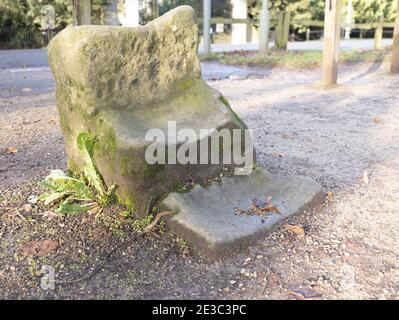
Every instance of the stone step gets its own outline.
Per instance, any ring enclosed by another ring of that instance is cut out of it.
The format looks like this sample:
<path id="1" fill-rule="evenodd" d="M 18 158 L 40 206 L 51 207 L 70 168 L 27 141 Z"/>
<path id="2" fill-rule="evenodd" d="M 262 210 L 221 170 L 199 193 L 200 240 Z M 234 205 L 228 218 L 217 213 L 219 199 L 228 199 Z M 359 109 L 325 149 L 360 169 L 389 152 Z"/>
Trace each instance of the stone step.
<path id="1" fill-rule="evenodd" d="M 310 178 L 297 176 L 280 176 L 274 175 L 261 168 L 257 168 L 250 175 L 242 176 L 224 177 L 221 182 L 215 182 L 205 187 L 197 185 L 189 192 L 181 193 L 170 193 L 161 204 L 161 208 L 170 210 L 175 214 L 166 221 L 171 231 L 184 238 L 195 252 L 209 258 L 220 258 L 226 256 L 233 255 L 262 237 L 274 227 L 289 217 L 307 210 L 321 202 L 324 197 L 322 187 Z M 250 211 L 252 201 L 257 201 L 260 209 L 269 203 L 269 207 L 276 207 L 279 212 L 272 210 L 263 214 L 258 214 L 261 210 Z"/>

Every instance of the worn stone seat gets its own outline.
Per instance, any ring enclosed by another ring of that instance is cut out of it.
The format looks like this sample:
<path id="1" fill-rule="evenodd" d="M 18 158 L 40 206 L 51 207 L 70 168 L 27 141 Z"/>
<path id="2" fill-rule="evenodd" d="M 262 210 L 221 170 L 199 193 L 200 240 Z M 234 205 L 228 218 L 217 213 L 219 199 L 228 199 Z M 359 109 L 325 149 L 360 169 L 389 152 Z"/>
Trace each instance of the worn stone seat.
<path id="1" fill-rule="evenodd" d="M 68 158 L 68 167 L 73 171 L 82 171 L 83 163 L 77 145 L 77 136 L 84 131 L 90 133 L 94 139 L 94 159 L 97 167 L 107 185 L 117 185 L 117 194 L 121 202 L 143 215 L 156 203 L 161 209 L 170 210 L 175 214 L 167 222 L 171 230 L 188 240 L 192 248 L 205 255 L 216 257 L 233 253 L 264 234 L 279 222 L 309 207 L 322 198 L 322 188 L 310 179 L 301 177 L 281 177 L 273 175 L 261 168 L 253 170 L 252 161 L 247 176 L 232 176 L 239 163 L 224 164 L 173 164 L 168 161 L 164 164 L 150 164 L 145 157 L 146 151 L 152 142 L 146 140 L 146 136 L 150 129 L 158 129 L 165 134 L 164 141 L 169 144 L 176 139 L 169 131 L 168 121 L 175 121 L 177 133 L 180 129 L 188 129 L 197 134 L 189 146 L 198 146 L 205 140 L 209 142 L 212 133 L 236 129 L 241 136 L 247 127 L 232 110 L 224 97 L 201 80 L 200 65 L 197 57 L 198 31 L 194 10 L 186 5 L 171 11 L 143 27 L 131 28 L 96 26 L 84 26 L 67 28 L 55 37 L 49 45 L 49 62 L 57 83 L 56 97 Z M 239 152 L 248 150 L 251 156 L 254 152 L 252 145 L 241 140 L 238 145 Z M 278 208 L 277 212 L 264 212 L 270 196 Z M 236 145 L 220 145 L 220 140 L 216 142 L 220 160 L 225 147 L 235 149 Z M 189 182 L 192 188 L 184 193 L 179 187 Z M 253 204 L 260 203 L 260 207 L 253 212 Z M 213 146 L 204 154 L 210 157 Z M 208 129 L 207 133 L 201 135 L 201 129 Z M 236 214 L 236 209 L 246 214 Z"/>
<path id="2" fill-rule="evenodd" d="M 197 57 L 198 31 L 195 13 L 190 6 L 182 6 L 171 11 L 143 27 L 131 28 L 108 26 L 82 26 L 66 28 L 51 41 L 48 51 L 50 65 L 56 80 L 56 97 L 68 158 L 68 167 L 73 171 L 81 171 L 82 163 L 77 149 L 76 138 L 82 132 L 92 133 L 96 140 L 94 151 L 95 162 L 106 183 L 118 185 L 117 194 L 122 202 L 143 215 L 154 201 L 186 182 L 199 182 L 219 176 L 223 169 L 221 165 L 149 165 L 144 159 L 145 149 L 150 143 L 144 139 L 148 129 L 157 128 L 166 132 L 168 121 L 176 121 L 177 129 L 190 128 L 199 133 L 200 129 L 219 130 L 223 128 L 245 128 L 244 124 L 232 111 L 219 92 L 209 87 L 201 78 L 200 65 Z"/>

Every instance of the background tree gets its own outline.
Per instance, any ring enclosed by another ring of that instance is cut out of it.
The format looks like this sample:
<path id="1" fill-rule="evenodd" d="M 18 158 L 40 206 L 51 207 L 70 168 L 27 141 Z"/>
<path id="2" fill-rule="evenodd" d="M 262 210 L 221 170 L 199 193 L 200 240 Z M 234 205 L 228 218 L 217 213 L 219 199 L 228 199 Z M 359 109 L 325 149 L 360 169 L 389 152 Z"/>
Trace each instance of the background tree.
<path id="1" fill-rule="evenodd" d="M 192 6 L 199 17 L 202 16 L 203 8 L 203 0 L 165 0 L 160 6 L 160 14 L 163 14 L 171 9 L 181 5 L 188 5 Z M 211 15 L 214 17 L 220 17 L 231 18 L 232 7 L 230 0 L 212 0 L 212 8 Z"/>
<path id="2" fill-rule="evenodd" d="M 53 6 L 55 10 L 55 27 L 63 27 L 71 23 L 72 23 L 71 8 L 71 2 L 67 0 L 0 0 L 0 27 L 8 26 L 9 27 L 39 27 L 41 18 L 40 14 L 40 10 L 43 6 L 48 4 Z"/>
<path id="3" fill-rule="evenodd" d="M 55 10 L 55 28 L 62 28 L 72 23 L 72 7 L 71 0 L 0 0 L 0 27 L 40 27 L 40 22 L 41 18 L 40 11 L 43 5 L 52 5 Z M 109 0 L 92 0 L 92 24 L 102 24 L 104 20 L 105 5 L 109 4 Z"/>
<path id="4" fill-rule="evenodd" d="M 356 24 L 357 23 L 368 23 L 377 21 L 379 15 L 383 14 L 385 18 L 385 21 L 394 21 L 396 4 L 394 0 L 353 0 L 354 14 Z"/>

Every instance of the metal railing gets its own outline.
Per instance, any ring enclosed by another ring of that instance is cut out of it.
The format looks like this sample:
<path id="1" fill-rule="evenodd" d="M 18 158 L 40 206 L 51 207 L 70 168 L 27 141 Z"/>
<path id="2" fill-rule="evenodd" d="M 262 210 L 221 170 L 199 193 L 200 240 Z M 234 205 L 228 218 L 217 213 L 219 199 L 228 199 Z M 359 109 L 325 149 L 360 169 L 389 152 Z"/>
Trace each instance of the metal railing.
<path id="1" fill-rule="evenodd" d="M 52 37 L 64 28 L 60 28 L 52 30 L 40 30 L 39 28 L 9 27 L 0 27 L 0 49 L 24 49 L 41 48 L 47 46 Z"/>
<path id="2" fill-rule="evenodd" d="M 323 34 L 324 21 L 310 20 L 303 20 L 291 19 L 290 24 L 289 22 L 291 28 L 296 29 L 296 34 L 303 34 L 303 40 L 309 40 L 311 39 L 320 38 Z M 350 25 L 350 28 L 354 37 L 373 37 L 375 29 L 379 27 L 378 21 L 373 23 L 354 23 Z M 212 17 L 210 21 L 211 25 L 220 24 L 230 25 L 235 24 L 245 24 L 248 26 L 259 26 L 259 23 L 258 19 L 238 19 L 218 17 Z M 393 33 L 394 23 L 392 22 L 384 22 L 382 27 L 384 28 L 383 35 L 389 37 Z M 269 25 L 271 30 L 275 30 L 278 26 L 278 19 L 270 19 Z M 198 18 L 199 25 L 201 26 L 203 22 L 203 18 Z M 299 28 L 303 30 L 302 32 L 298 32 Z M 343 29 L 347 26 L 343 24 L 342 27 Z"/>

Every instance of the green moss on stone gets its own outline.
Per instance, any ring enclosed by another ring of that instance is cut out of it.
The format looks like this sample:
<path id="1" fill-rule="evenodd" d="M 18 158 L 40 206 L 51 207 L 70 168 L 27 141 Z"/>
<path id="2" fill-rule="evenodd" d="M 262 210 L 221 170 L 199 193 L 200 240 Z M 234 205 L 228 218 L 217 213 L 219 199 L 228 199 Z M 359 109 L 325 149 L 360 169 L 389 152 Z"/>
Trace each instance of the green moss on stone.
<path id="1" fill-rule="evenodd" d="M 235 119 L 240 125 L 242 128 L 247 129 L 247 127 L 245 123 L 242 120 L 232 109 L 229 103 L 226 98 L 222 95 L 220 95 L 219 99 L 228 109 L 233 115 Z"/>
<path id="2" fill-rule="evenodd" d="M 144 177 L 148 177 L 147 178 L 155 176 L 158 172 L 162 171 L 165 167 L 165 165 L 163 164 L 155 164 L 151 165 L 147 163 L 146 162 L 144 169 Z"/>
<path id="3" fill-rule="evenodd" d="M 128 210 L 133 211 L 136 209 L 135 197 L 131 194 L 128 194 L 120 195 L 117 191 L 116 196 L 118 203 L 119 203 L 125 206 Z"/>
<path id="4" fill-rule="evenodd" d="M 122 175 L 127 176 L 130 172 L 131 171 L 129 167 L 130 158 L 128 156 L 124 155 L 123 155 L 120 160 L 120 170 Z"/>
<path id="5" fill-rule="evenodd" d="M 116 154 L 116 140 L 115 133 L 113 129 L 107 128 L 109 129 L 105 129 L 97 135 L 97 141 L 95 145 L 95 150 L 102 156 L 111 157 L 109 158 L 114 159 Z"/>
<path id="6" fill-rule="evenodd" d="M 67 163 L 67 169 L 72 172 L 75 173 L 77 173 L 81 171 L 78 165 L 70 158 L 68 158 Z"/>
<path id="7" fill-rule="evenodd" d="M 193 86 L 194 84 L 194 80 L 192 79 L 188 79 L 190 80 L 184 80 L 179 83 L 178 84 L 177 86 L 179 90 L 186 90 Z"/>

